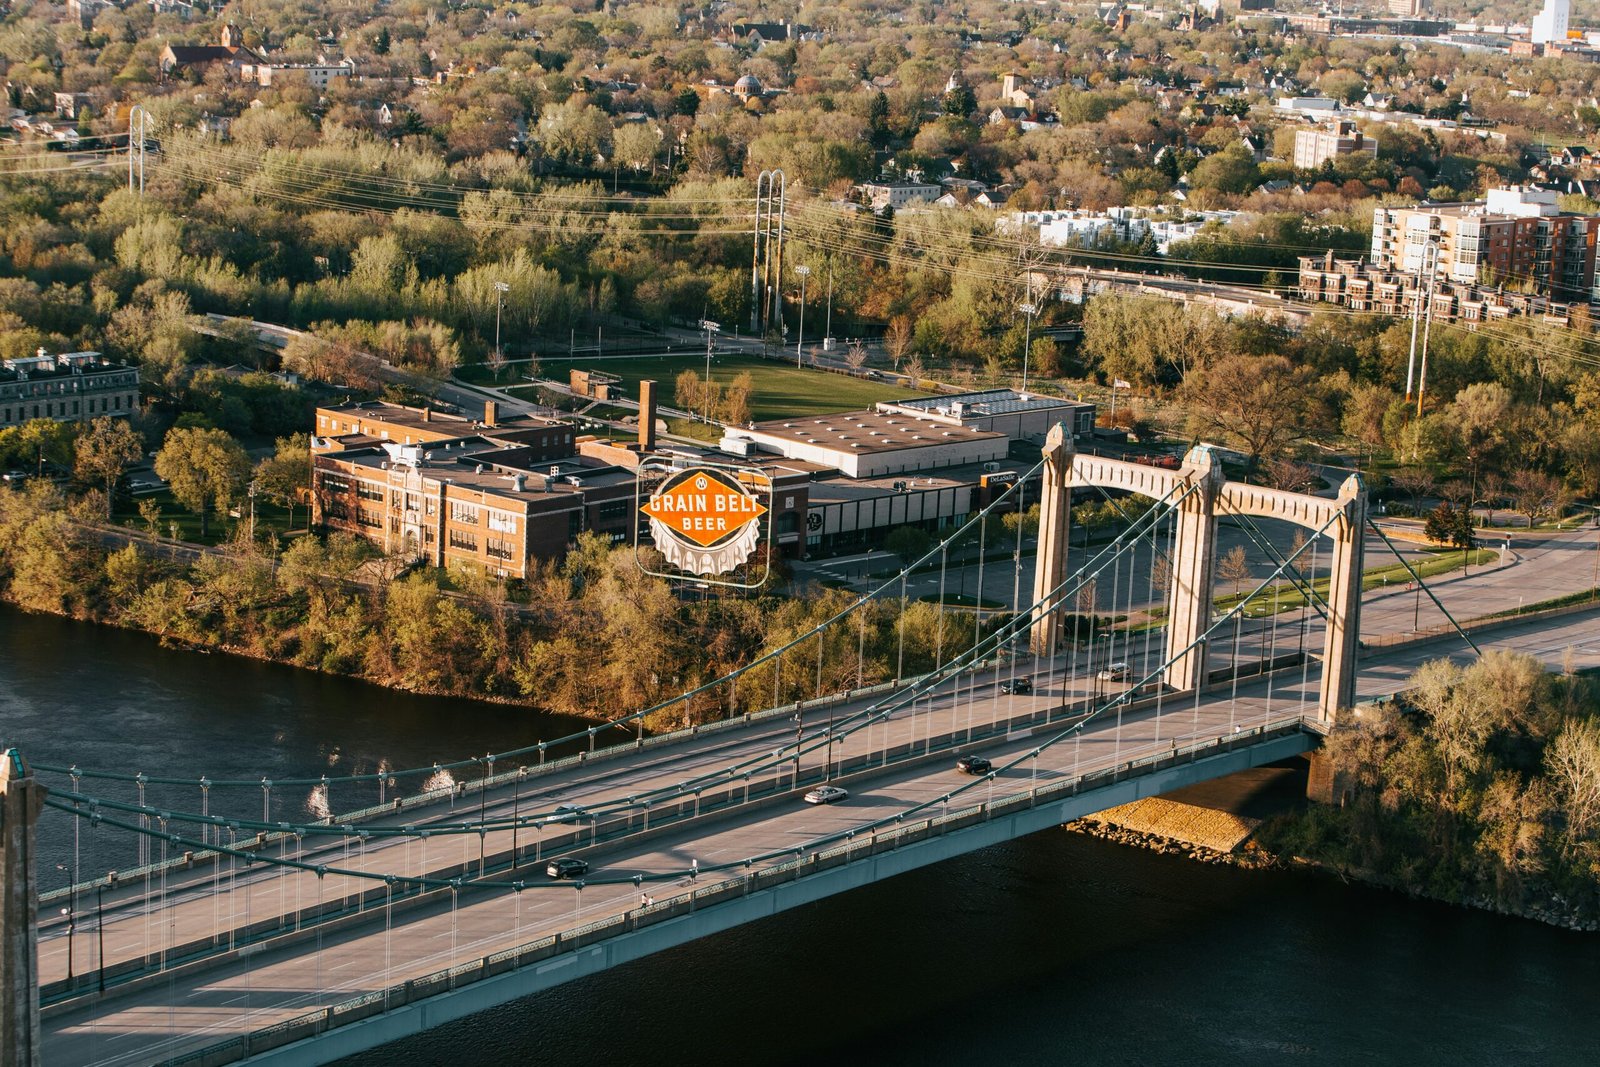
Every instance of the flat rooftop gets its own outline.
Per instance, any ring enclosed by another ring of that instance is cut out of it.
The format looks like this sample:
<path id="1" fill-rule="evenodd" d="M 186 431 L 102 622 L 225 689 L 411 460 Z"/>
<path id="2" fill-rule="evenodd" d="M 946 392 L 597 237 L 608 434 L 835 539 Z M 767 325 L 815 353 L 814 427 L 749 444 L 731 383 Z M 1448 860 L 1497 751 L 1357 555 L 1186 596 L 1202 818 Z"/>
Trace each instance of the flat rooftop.
<path id="1" fill-rule="evenodd" d="M 485 427 L 477 421 L 459 414 L 429 407 L 414 407 L 382 401 L 319 406 L 318 412 L 379 422 L 402 428 L 448 435 L 453 433 L 465 437 L 480 433 Z M 507 414 L 498 418 L 492 432 L 504 436 L 531 429 L 535 430 L 568 424 L 560 420 L 525 414 Z"/>
<path id="2" fill-rule="evenodd" d="M 1006 434 L 974 429 L 898 412 L 855 411 L 813 418 L 773 420 L 756 424 L 747 430 L 729 426 L 728 435 L 752 434 L 846 452 L 873 453 L 931 447 L 945 444 L 1006 440 Z"/>
<path id="3" fill-rule="evenodd" d="M 579 458 L 531 462 L 526 467 L 515 461 L 525 460 L 525 450 L 498 448 L 493 441 L 481 438 L 459 442 L 440 442 L 434 447 L 423 445 L 400 446 L 390 442 L 379 442 L 373 447 L 333 454 L 330 458 L 386 475 L 391 469 L 414 469 L 426 477 L 513 499 L 540 500 L 554 494 L 635 483 L 635 472 L 619 466 L 589 463 Z M 521 476 L 523 490 L 515 490 L 514 479 Z M 415 462 L 395 458 L 400 455 L 415 456 Z M 449 443 L 451 448 L 437 447 Z"/>
<path id="4" fill-rule="evenodd" d="M 1027 411 L 1048 411 L 1068 407 L 1074 408 L 1094 406 L 1090 403 L 1031 393 L 1023 393 L 1010 389 L 995 389 L 976 392 L 880 402 L 879 411 L 912 409 L 949 416 L 954 414 L 953 404 L 962 404 L 962 415 L 975 416 L 1006 414 Z"/>

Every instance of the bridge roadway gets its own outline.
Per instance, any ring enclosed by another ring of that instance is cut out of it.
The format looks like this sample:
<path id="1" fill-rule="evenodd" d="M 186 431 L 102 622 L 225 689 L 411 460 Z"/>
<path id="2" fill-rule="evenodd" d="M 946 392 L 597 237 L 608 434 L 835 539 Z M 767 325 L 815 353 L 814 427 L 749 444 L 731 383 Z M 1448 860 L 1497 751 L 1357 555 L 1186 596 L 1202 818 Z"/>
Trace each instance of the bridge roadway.
<path id="1" fill-rule="evenodd" d="M 641 891 L 631 883 L 599 884 L 592 880 L 680 872 L 698 861 L 702 886 L 726 877 L 712 866 L 784 849 L 863 825 L 969 785 L 957 806 L 1090 772 L 1195 739 L 1223 737 L 1315 707 L 1317 671 L 1314 667 L 1240 685 L 1236 699 L 1225 689 L 1194 700 L 1168 700 L 1159 719 L 1151 709 L 1097 720 L 1077 742 L 1064 743 L 988 782 L 957 775 L 949 751 L 849 779 L 851 798 L 835 807 L 809 807 L 792 796 L 774 803 L 732 808 L 671 829 L 604 842 L 591 852 L 591 883 L 478 894 L 463 889 L 453 908 L 448 900 L 394 912 L 388 929 L 383 909 L 337 933 L 178 973 L 105 1001 L 52 1008 L 44 1024 L 46 1065 L 112 1065 L 156 1062 L 347 999 L 639 906 Z M 704 766 L 773 743 L 771 730 L 704 747 L 674 749 L 669 760 L 641 760 L 637 767 L 595 765 L 586 779 L 563 784 L 540 799 L 590 803 L 625 794 L 653 775 L 677 778 L 688 765 Z M 1559 665 L 1569 654 L 1577 666 L 1600 666 L 1600 616 L 1585 614 L 1512 623 L 1478 639 L 1484 647 L 1517 648 Z M 1393 693 L 1422 661 L 1455 651 L 1457 644 L 1438 642 L 1387 650 L 1364 659 L 1359 691 L 1365 699 Z M 294 881 L 310 890 L 315 876 L 260 871 L 239 877 L 230 895 L 235 920 L 280 911 Z M 174 895 L 154 925 L 176 941 L 216 928 L 218 894 Z M 434 840 L 423 846 L 369 847 L 363 865 L 381 869 L 461 859 L 459 844 Z M 953 698 L 946 694 L 882 729 L 877 748 L 948 727 Z M 1060 727 L 1030 730 L 1021 724 L 1012 733 L 971 748 L 999 762 L 1019 757 Z M 130 914 L 107 926 L 108 957 L 136 933 L 144 917 Z M 978 685 L 978 706 L 996 713 L 1013 699 L 996 694 L 992 681 Z M 41 955 L 59 972 L 63 934 L 58 929 L 42 944 Z M 1060 703 L 1060 681 L 1047 692 L 1015 700 L 1020 708 Z M 644 891 L 663 897 L 679 891 L 688 880 L 677 876 L 667 883 L 647 883 Z M 547 884 L 542 872 L 525 868 L 518 877 Z"/>

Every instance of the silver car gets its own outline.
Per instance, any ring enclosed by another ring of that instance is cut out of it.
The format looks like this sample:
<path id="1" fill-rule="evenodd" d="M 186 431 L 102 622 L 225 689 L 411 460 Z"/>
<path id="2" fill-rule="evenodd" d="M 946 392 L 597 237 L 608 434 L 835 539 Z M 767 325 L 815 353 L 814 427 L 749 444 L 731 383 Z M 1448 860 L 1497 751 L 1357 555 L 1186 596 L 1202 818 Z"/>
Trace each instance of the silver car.
<path id="1" fill-rule="evenodd" d="M 805 794 L 803 799 L 806 803 L 816 805 L 834 803 L 848 798 L 848 791 L 842 787 L 830 785 L 824 785 L 813 789 Z"/>

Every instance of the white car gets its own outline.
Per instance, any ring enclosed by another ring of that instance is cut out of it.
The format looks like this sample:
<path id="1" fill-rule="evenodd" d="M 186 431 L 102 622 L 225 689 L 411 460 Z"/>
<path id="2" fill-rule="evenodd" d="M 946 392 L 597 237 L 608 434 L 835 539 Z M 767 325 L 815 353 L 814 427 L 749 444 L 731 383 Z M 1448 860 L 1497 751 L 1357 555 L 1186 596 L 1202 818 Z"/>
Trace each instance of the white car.
<path id="1" fill-rule="evenodd" d="M 1116 662 L 1109 665 L 1098 672 L 1098 679 L 1104 681 L 1124 681 L 1129 677 L 1131 670 L 1129 665 L 1125 662 Z"/>
<path id="2" fill-rule="evenodd" d="M 848 798 L 848 791 L 841 787 L 830 785 L 822 785 L 806 793 L 803 798 L 806 803 L 816 805 L 834 803 Z"/>

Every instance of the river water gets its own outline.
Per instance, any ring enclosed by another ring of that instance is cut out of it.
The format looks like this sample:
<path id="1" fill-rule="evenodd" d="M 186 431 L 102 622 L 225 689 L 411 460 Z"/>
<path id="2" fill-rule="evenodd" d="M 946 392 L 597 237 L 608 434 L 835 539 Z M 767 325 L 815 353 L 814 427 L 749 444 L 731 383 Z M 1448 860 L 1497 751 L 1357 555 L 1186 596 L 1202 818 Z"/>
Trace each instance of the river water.
<path id="1" fill-rule="evenodd" d="M 536 996 L 344 1062 L 350 1067 L 572 1063 L 1022 1063 L 1600 1064 L 1600 943 L 1595 937 L 1423 902 L 1308 875 L 1215 868 L 1054 830 L 862 889 Z M 228 657 L 168 651 L 142 636 L 0 609 L 0 742 L 16 743 L 37 762 L 210 777 L 303 777 L 418 765 L 566 734 L 576 723 L 513 708 L 395 694 L 358 683 Z M 51 817 L 42 830 L 41 885 L 64 884 L 74 856 L 71 830 L 63 817 Z M 83 877 L 130 859 L 120 834 L 85 830 L 77 845 Z M 290 818 L 308 798 L 284 788 L 273 812 Z M 196 790 L 172 789 L 172 803 L 193 804 Z M 260 813 L 258 793 L 236 803 Z"/>

